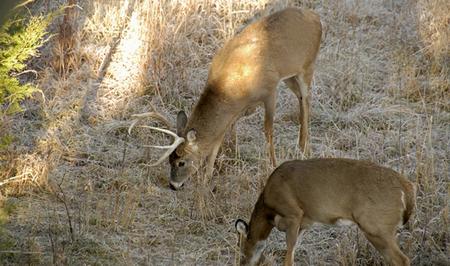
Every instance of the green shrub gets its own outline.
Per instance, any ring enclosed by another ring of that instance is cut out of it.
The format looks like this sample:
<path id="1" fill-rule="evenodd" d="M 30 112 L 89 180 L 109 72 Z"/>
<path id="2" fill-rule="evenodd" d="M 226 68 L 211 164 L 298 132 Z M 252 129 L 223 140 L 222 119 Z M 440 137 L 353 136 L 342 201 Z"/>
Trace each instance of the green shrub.
<path id="1" fill-rule="evenodd" d="M 22 83 L 19 79 L 20 74 L 26 69 L 28 60 L 33 57 L 37 56 L 39 52 L 38 49 L 48 40 L 47 35 L 47 28 L 54 16 L 54 13 L 44 16 L 35 16 L 24 13 L 19 10 L 15 9 L 14 14 L 1 25 L 0 30 L 0 149 L 3 149 L 11 143 L 12 139 L 8 132 L 9 131 L 6 122 L 11 115 L 23 111 L 20 104 L 24 99 L 32 96 L 32 94 L 38 90 L 35 86 L 29 83 Z"/>
<path id="2" fill-rule="evenodd" d="M 38 16 L 32 17 L 28 20 L 24 19 L 11 19 L 5 22 L 0 29 L 0 104 L 2 104 L 2 113 L 11 114 L 22 110 L 19 105 L 20 101 L 28 97 L 37 90 L 32 84 L 21 84 L 18 79 L 18 74 L 25 69 L 27 60 L 34 56 L 38 56 L 38 48 L 42 46 L 45 42 L 44 36 L 47 34 L 46 29 L 50 21 L 49 17 Z"/>

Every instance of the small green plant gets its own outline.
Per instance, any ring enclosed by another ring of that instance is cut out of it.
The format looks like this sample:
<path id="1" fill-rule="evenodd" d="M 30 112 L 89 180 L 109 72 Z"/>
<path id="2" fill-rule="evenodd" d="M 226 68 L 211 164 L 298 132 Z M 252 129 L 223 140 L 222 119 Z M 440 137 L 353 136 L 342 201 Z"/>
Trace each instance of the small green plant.
<path id="1" fill-rule="evenodd" d="M 29 83 L 24 83 L 19 80 L 20 75 L 24 73 L 29 59 L 38 55 L 39 53 L 38 49 L 49 39 L 45 37 L 48 35 L 47 28 L 54 16 L 54 13 L 44 16 L 23 15 L 20 9 L 16 8 L 10 18 L 5 21 L 0 27 L 0 130 L 0 149 L 7 147 L 12 141 L 11 137 L 8 133 L 8 128 L 6 124 L 8 117 L 19 112 L 23 111 L 20 104 L 23 100 L 29 97 L 38 90 L 35 86 Z"/>
<path id="2" fill-rule="evenodd" d="M 0 101 L 2 113 L 11 114 L 21 111 L 20 101 L 28 97 L 38 89 L 29 83 L 21 84 L 18 78 L 20 74 L 26 67 L 26 63 L 30 58 L 38 55 L 38 49 L 48 40 L 43 38 L 47 33 L 46 29 L 51 20 L 51 16 L 35 16 L 28 19 L 15 17 L 10 19 L 4 23 L 0 29 Z"/>
<path id="3" fill-rule="evenodd" d="M 4 224 L 8 222 L 10 216 L 16 207 L 14 201 L 4 201 L 0 203 L 0 251 L 11 250 L 15 248 L 16 242 L 11 234 L 8 230 L 4 228 Z M 17 254 L 11 253 L 0 253 L 0 261 L 11 261 L 17 258 Z"/>

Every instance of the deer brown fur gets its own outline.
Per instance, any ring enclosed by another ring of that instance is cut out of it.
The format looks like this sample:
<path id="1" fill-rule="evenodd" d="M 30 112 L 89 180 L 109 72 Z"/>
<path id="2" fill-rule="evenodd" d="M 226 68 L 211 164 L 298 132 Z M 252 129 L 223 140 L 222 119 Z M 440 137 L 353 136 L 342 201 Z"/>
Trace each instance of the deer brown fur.
<path id="1" fill-rule="evenodd" d="M 270 161 L 275 167 L 276 163 L 273 141 L 273 124 L 278 84 L 282 79 L 298 98 L 300 105 L 300 118 L 299 145 L 306 153 L 308 138 L 308 127 L 310 103 L 310 94 L 309 89 L 313 75 L 314 63 L 319 50 L 322 32 L 320 19 L 318 15 L 312 11 L 293 8 L 288 8 L 258 20 L 251 24 L 224 45 L 213 58 L 205 88 L 192 113 L 188 119 L 184 112 L 179 113 L 177 121 L 178 135 L 186 140 L 170 155 L 171 173 L 170 183 L 173 188 L 179 188 L 192 173 L 201 167 L 203 161 L 207 158 L 206 169 L 207 175 L 212 175 L 214 162 L 226 130 L 246 109 L 262 102 L 265 109 L 264 129 L 269 148 Z"/>
<path id="2" fill-rule="evenodd" d="M 236 222 L 236 226 L 241 235 L 243 260 L 243 264 L 253 265 L 258 261 L 261 253 L 262 241 L 266 239 L 274 227 L 286 233 L 287 249 L 285 260 L 285 265 L 292 265 L 294 260 L 294 252 L 297 239 L 300 232 L 314 223 L 331 224 L 345 224 L 351 222 L 357 224 L 367 238 L 382 255 L 390 265 L 409 265 L 409 260 L 400 250 L 396 240 L 396 227 L 407 222 L 415 206 L 415 186 L 403 176 L 391 169 L 365 161 L 346 159 L 312 159 L 291 161 L 282 164 L 270 176 L 254 208 L 249 225 L 240 219 Z"/>

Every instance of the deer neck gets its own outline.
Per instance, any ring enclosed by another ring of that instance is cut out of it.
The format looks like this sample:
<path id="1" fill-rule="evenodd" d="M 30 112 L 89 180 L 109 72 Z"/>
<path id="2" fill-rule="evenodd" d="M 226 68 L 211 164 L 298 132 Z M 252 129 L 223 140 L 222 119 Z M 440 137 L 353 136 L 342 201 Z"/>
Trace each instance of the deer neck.
<path id="1" fill-rule="evenodd" d="M 210 152 L 217 142 L 221 141 L 226 130 L 231 123 L 234 122 L 241 110 L 240 110 L 239 105 L 218 92 L 208 87 L 201 96 L 195 107 L 186 127 L 186 132 L 192 129 L 195 129 L 197 133 L 197 138 L 199 150 L 206 155 Z"/>

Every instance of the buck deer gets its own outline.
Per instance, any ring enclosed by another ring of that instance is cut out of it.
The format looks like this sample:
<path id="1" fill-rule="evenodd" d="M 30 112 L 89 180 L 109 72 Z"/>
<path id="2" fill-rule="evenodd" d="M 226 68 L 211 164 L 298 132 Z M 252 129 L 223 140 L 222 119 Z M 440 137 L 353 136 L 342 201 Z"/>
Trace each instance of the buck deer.
<path id="1" fill-rule="evenodd" d="M 314 223 L 333 224 L 347 224 L 356 223 L 368 239 L 391 265 L 409 265 L 409 260 L 400 250 L 395 237 L 396 227 L 407 222 L 415 206 L 415 186 L 404 177 L 393 170 L 365 161 L 345 159 L 311 159 L 285 162 L 274 171 L 269 178 L 263 191 L 257 201 L 251 217 L 249 225 L 241 219 L 237 220 L 235 226 L 240 236 L 240 242 L 243 265 L 254 265 L 259 261 L 263 246 L 263 242 L 269 235 L 273 227 L 286 233 L 287 251 L 284 265 L 293 265 L 295 246 L 300 233 Z"/>
<path id="2" fill-rule="evenodd" d="M 170 154 L 169 160 L 171 165 L 170 184 L 172 189 L 178 189 L 193 172 L 202 167 L 203 163 L 207 158 L 206 169 L 207 176 L 211 176 L 218 151 L 227 128 L 238 118 L 241 113 L 250 107 L 262 102 L 265 109 L 264 131 L 269 147 L 269 154 L 272 165 L 276 167 L 276 162 L 273 141 L 273 122 L 275 109 L 277 85 L 282 79 L 297 97 L 300 104 L 300 118 L 299 145 L 303 151 L 307 153 L 309 111 L 310 107 L 310 94 L 309 89 L 313 74 L 314 64 L 320 45 L 322 29 L 319 16 L 312 11 L 293 8 L 287 8 L 259 20 L 251 24 L 224 45 L 214 57 L 210 67 L 206 86 L 189 119 L 183 111 L 179 112 L 177 119 L 177 133 L 174 144 L 167 146 L 168 150 L 157 163 L 161 162 Z"/>

